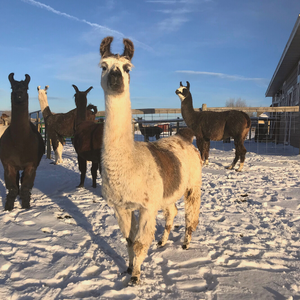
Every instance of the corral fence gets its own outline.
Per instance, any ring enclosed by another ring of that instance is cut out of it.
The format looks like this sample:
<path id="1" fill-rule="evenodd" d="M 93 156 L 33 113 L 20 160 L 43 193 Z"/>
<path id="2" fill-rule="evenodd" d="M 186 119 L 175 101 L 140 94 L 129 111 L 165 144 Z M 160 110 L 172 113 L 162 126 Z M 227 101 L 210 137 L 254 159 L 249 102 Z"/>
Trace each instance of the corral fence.
<path id="1" fill-rule="evenodd" d="M 240 107 L 236 108 L 222 107 L 207 107 L 204 103 L 201 108 L 195 109 L 197 111 L 223 111 L 231 109 L 241 110 L 251 115 L 251 127 L 245 142 L 245 146 L 248 152 L 255 152 L 261 154 L 272 154 L 299 155 L 300 131 L 300 125 L 299 106 L 275 107 Z M 142 141 L 146 138 L 139 132 L 138 124 L 141 123 L 144 127 L 151 126 L 160 126 L 163 130 L 161 137 L 173 135 L 181 128 L 186 126 L 181 114 L 181 109 L 148 108 L 146 109 L 132 109 L 132 129 L 135 135 L 135 140 Z M 41 111 L 36 111 L 29 114 L 31 119 L 41 133 L 45 141 L 47 152 L 47 157 L 50 157 L 51 152 L 50 147 L 50 142 L 47 138 L 47 134 L 41 113 Z M 211 141 L 211 148 L 230 150 L 234 148 L 234 144 L 233 140 L 225 140 L 223 141 Z M 103 121 L 105 117 L 105 111 L 99 111 L 96 116 L 97 121 Z M 150 137 L 150 141 L 155 139 L 155 137 Z M 137 119 L 142 117 L 142 121 Z"/>

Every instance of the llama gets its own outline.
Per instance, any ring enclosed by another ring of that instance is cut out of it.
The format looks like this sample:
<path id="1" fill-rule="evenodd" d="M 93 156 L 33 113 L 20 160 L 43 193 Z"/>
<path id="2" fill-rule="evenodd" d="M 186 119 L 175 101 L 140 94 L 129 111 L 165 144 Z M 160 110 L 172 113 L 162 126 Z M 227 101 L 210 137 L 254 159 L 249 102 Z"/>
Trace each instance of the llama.
<path id="1" fill-rule="evenodd" d="M 9 125 L 11 121 L 11 117 L 6 114 L 7 113 L 2 113 L 1 118 L 2 122 L 3 120 L 3 125 Z"/>
<path id="2" fill-rule="evenodd" d="M 76 92 L 75 97 L 75 101 L 77 109 L 77 114 L 75 132 L 73 142 L 74 147 L 78 156 L 78 163 L 79 169 L 81 173 L 80 178 L 80 183 L 77 187 L 83 187 L 85 179 L 87 164 L 87 160 L 92 162 L 91 172 L 92 176 L 92 187 L 96 189 L 97 170 L 99 169 L 101 175 L 101 150 L 102 144 L 104 123 L 97 123 L 90 121 L 86 121 L 86 109 L 87 101 L 86 96 L 92 87 L 90 87 L 86 92 L 80 92 L 77 87 L 78 86 L 73 85 Z"/>
<path id="3" fill-rule="evenodd" d="M 105 103 L 105 119 L 102 153 L 102 194 L 104 198 L 114 208 L 121 232 L 126 239 L 129 258 L 129 265 L 127 272 L 132 274 L 130 281 L 132 285 L 140 282 L 140 269 L 154 236 L 158 210 L 162 209 L 166 220 L 165 228 L 159 245 L 164 246 L 168 239 L 177 211 L 175 202 L 184 195 L 186 211 L 186 228 L 183 249 L 189 249 L 192 233 L 197 227 L 200 209 L 201 161 L 199 152 L 192 144 L 193 132 L 189 129 L 182 130 L 176 135 L 153 142 L 135 142 L 132 133 L 132 119 L 129 87 L 130 77 L 129 72 L 132 66 L 131 60 L 134 53 L 134 46 L 130 39 L 123 39 L 124 51 L 122 55 L 111 53 L 110 46 L 114 37 L 105 37 L 101 43 L 100 48 L 100 65 L 102 69 L 101 84 L 104 91 Z M 137 224 L 134 211 L 139 210 L 139 219 Z"/>
<path id="4" fill-rule="evenodd" d="M 76 108 L 66 113 L 58 113 L 56 114 L 52 113 L 49 107 L 47 97 L 47 91 L 49 87 L 48 84 L 44 89 L 40 89 L 40 86 L 37 87 L 38 93 L 38 97 L 46 128 L 48 138 L 52 139 L 51 140 L 52 146 L 55 153 L 55 160 L 54 164 L 58 164 L 62 163 L 62 156 L 63 146 L 65 143 L 65 137 L 72 137 L 74 134 L 74 128 L 77 109 Z M 93 121 L 95 120 L 95 116 L 97 112 L 97 107 L 90 104 L 87 111 L 87 119 Z"/>
<path id="5" fill-rule="evenodd" d="M 9 126 L 11 121 L 11 117 L 4 113 L 2 113 L 1 118 L 1 119 L 3 123 L 4 124 L 0 124 L 0 139 L 1 137 L 5 131 Z"/>
<path id="6" fill-rule="evenodd" d="M 142 125 L 142 122 L 139 122 L 139 129 L 144 137 L 145 137 L 145 141 L 149 142 L 149 137 L 153 137 L 155 136 L 157 141 L 160 137 L 160 135 L 163 131 L 163 129 L 157 126 L 153 126 L 145 127 Z M 143 119 L 138 117 L 138 121 L 140 121 Z"/>
<path id="7" fill-rule="evenodd" d="M 200 112 L 196 112 L 193 107 L 192 96 L 190 92 L 190 85 L 187 81 L 187 87 L 184 87 L 180 81 L 180 87 L 175 92 L 179 97 L 181 101 L 181 113 L 188 127 L 192 129 L 196 136 L 196 142 L 201 155 L 202 160 L 207 166 L 208 162 L 210 144 L 210 140 L 219 141 L 231 137 L 234 139 L 235 149 L 235 157 L 231 165 L 227 168 L 232 170 L 239 159 L 240 159 L 240 163 L 239 167 L 236 171 L 242 171 L 245 159 L 245 155 L 247 151 L 244 146 L 244 142 L 250 128 L 251 122 L 250 117 L 244 112 L 236 110 L 230 110 L 222 112 L 204 111 Z"/>
<path id="8" fill-rule="evenodd" d="M 14 203 L 18 193 L 22 202 L 22 208 L 28 209 L 30 206 L 31 190 L 34 184 L 37 168 L 43 155 L 45 149 L 43 140 L 36 128 L 30 121 L 28 115 L 28 85 L 30 81 L 30 76 L 26 74 L 24 81 L 14 81 L 14 73 L 11 73 L 8 78 L 11 84 L 12 91 L 11 96 L 12 113 L 11 116 L 11 123 L 4 133 L 0 140 L 0 157 L 4 170 L 4 176 L 6 188 L 8 192 L 6 196 L 5 210 L 12 210 L 14 207 Z M 20 176 L 19 171 L 23 171 L 21 178 L 21 187 L 19 191 L 19 182 Z"/>

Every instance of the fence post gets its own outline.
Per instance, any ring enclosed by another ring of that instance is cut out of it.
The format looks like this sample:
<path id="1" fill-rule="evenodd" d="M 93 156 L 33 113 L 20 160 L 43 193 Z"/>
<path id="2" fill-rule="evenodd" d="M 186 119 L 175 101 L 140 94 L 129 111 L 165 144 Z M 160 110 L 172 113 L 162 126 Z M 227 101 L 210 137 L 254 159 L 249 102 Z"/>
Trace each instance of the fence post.
<path id="1" fill-rule="evenodd" d="M 202 111 L 207 111 L 207 104 L 202 104 Z"/>

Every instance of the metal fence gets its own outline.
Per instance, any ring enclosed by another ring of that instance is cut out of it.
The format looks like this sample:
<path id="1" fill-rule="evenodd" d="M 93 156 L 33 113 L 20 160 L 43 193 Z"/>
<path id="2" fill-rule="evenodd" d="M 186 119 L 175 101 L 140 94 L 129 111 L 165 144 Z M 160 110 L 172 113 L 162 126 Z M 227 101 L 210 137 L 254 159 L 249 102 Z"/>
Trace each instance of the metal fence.
<path id="1" fill-rule="evenodd" d="M 251 127 L 248 135 L 245 141 L 245 146 L 248 152 L 254 152 L 259 154 L 286 155 L 299 155 L 300 130 L 299 106 L 293 106 L 291 107 L 263 107 L 235 108 L 256 116 L 251 116 Z M 144 141 L 146 137 L 141 134 L 138 125 L 140 122 L 144 127 L 154 126 L 159 126 L 163 130 L 160 136 L 161 138 L 175 134 L 181 128 L 186 126 L 181 114 L 181 109 L 132 109 L 132 128 L 136 141 Z M 40 111 L 30 113 L 31 120 L 35 123 L 48 145 L 47 149 L 51 147 L 48 141 L 42 116 Z M 234 141 L 229 139 L 225 141 L 211 141 L 210 147 L 228 151 L 234 149 Z M 222 111 L 227 110 L 232 108 L 225 107 L 209 108 L 204 104 L 201 109 L 194 109 L 197 111 L 203 110 Z M 97 113 L 97 120 L 103 119 L 105 115 L 104 110 Z M 150 137 L 149 140 L 154 141 L 156 137 Z"/>

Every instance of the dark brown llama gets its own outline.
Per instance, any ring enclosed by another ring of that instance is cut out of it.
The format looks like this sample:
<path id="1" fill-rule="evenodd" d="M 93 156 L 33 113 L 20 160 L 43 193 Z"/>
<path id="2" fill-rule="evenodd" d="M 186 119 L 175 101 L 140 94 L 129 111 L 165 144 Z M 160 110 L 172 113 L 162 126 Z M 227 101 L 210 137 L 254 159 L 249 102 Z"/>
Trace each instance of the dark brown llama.
<path id="1" fill-rule="evenodd" d="M 180 88 L 176 89 L 176 93 L 179 97 L 181 101 L 181 113 L 188 127 L 194 131 L 198 148 L 201 154 L 202 161 L 205 161 L 205 164 L 208 164 L 209 151 L 210 145 L 210 140 L 219 141 L 231 137 L 234 139 L 235 149 L 235 157 L 232 163 L 227 169 L 233 169 L 239 158 L 240 160 L 240 167 L 235 171 L 241 171 L 243 167 L 247 150 L 244 146 L 244 142 L 250 128 L 251 122 L 250 118 L 246 113 L 236 110 L 231 110 L 220 112 L 206 111 L 196 112 L 193 107 L 192 96 L 190 92 L 190 85 L 187 81 L 187 87 L 184 87 L 180 81 Z"/>
<path id="2" fill-rule="evenodd" d="M 163 129 L 157 126 L 152 126 L 144 127 L 142 124 L 142 122 L 138 122 L 139 126 L 139 130 L 140 130 L 145 139 L 145 141 L 149 141 L 149 137 L 153 137 L 155 136 L 157 141 L 160 137 L 160 135 L 163 131 Z M 138 121 L 142 121 L 142 118 L 138 117 Z"/>
<path id="3" fill-rule="evenodd" d="M 75 120 L 77 112 L 76 108 L 66 113 L 52 113 L 49 107 L 47 97 L 47 91 L 50 86 L 46 86 L 45 89 L 40 89 L 40 85 L 37 88 L 39 94 L 38 96 L 46 128 L 48 138 L 50 138 L 53 149 L 55 153 L 55 160 L 54 164 L 62 163 L 62 156 L 63 146 L 65 143 L 65 137 L 74 137 L 74 132 Z M 87 108 L 87 120 L 95 121 L 95 117 L 97 112 L 97 107 L 91 104 Z"/>
<path id="4" fill-rule="evenodd" d="M 34 125 L 30 122 L 28 112 L 28 85 L 30 81 L 30 76 L 26 74 L 24 81 L 14 81 L 14 73 L 11 73 L 8 77 L 12 87 L 11 100 L 12 108 L 11 123 L 0 139 L 0 158 L 4 168 L 4 176 L 6 188 L 8 192 L 6 197 L 5 210 L 12 210 L 14 207 L 14 203 L 18 193 L 22 202 L 22 208 L 30 208 L 31 189 L 33 187 L 36 174 L 36 170 L 44 153 L 44 141 Z M 19 182 L 20 176 L 19 171 L 23 171 L 21 178 L 21 187 L 19 191 Z"/>
<path id="5" fill-rule="evenodd" d="M 77 114 L 75 132 L 73 142 L 74 147 L 78 156 L 78 164 L 81 175 L 80 176 L 80 183 L 77 187 L 83 187 L 85 179 L 87 166 L 87 160 L 92 162 L 91 172 L 92 176 L 92 187 L 96 189 L 97 170 L 99 169 L 101 175 L 101 150 L 103 137 L 103 133 L 104 123 L 97 123 L 90 121 L 86 121 L 86 107 L 87 101 L 86 96 L 91 88 L 84 92 L 80 92 L 77 87 L 78 86 L 73 85 L 76 92 L 75 97 L 75 101 L 77 109 Z"/>

